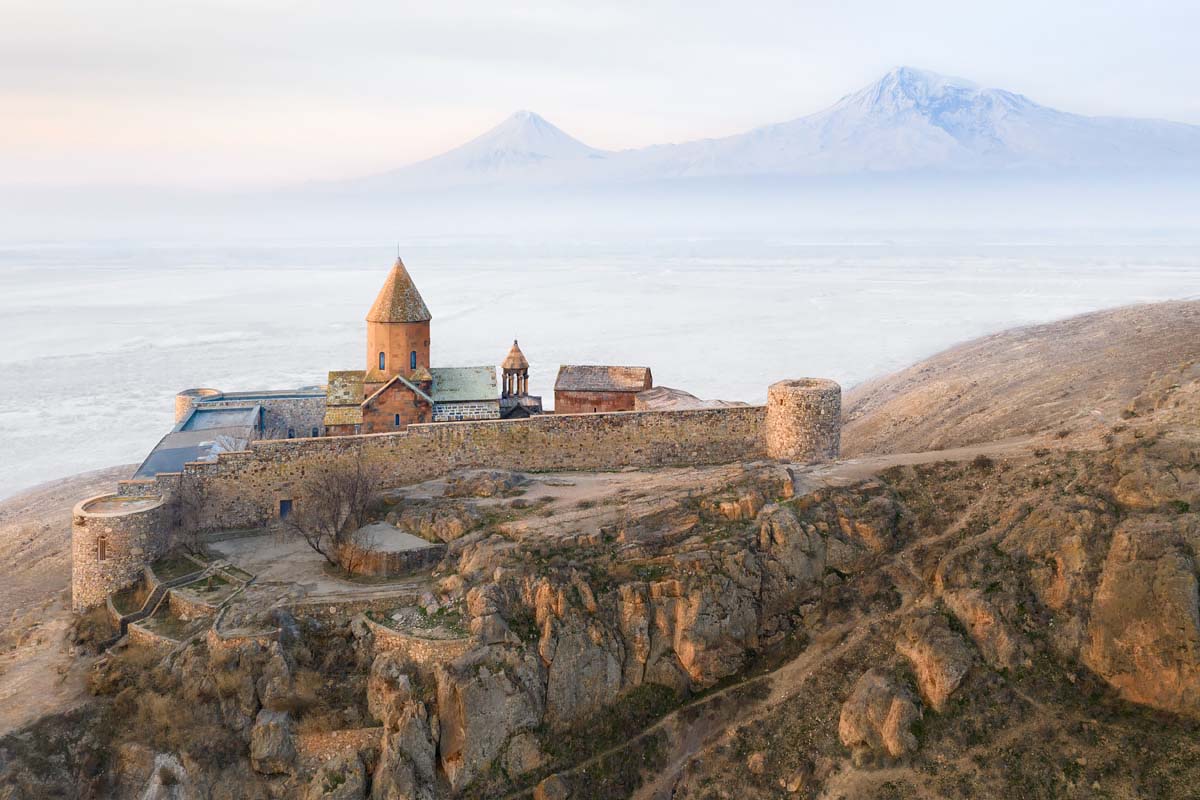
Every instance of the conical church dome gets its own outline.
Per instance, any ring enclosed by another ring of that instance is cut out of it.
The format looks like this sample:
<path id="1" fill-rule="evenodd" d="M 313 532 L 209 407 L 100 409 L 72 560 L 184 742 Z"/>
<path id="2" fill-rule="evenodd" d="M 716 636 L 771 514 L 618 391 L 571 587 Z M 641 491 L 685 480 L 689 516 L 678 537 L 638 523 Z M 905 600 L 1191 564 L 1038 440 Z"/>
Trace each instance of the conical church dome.
<path id="1" fill-rule="evenodd" d="M 368 314 L 366 318 L 367 322 L 390 323 L 400 323 L 431 321 L 431 315 L 420 294 L 400 258 L 395 263 Z"/>
<path id="2" fill-rule="evenodd" d="M 516 340 L 514 339 L 513 345 L 501 365 L 503 370 L 525 370 L 529 368 L 529 363 L 520 349 Z"/>

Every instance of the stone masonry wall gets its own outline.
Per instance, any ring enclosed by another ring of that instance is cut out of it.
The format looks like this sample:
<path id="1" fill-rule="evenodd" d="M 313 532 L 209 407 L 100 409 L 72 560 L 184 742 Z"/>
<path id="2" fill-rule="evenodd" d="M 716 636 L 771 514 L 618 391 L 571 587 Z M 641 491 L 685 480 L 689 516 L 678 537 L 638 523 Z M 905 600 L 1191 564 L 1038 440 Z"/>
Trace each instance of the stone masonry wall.
<path id="1" fill-rule="evenodd" d="M 434 478 L 460 468 L 489 468 L 525 471 L 591 471 L 683 465 L 716 464 L 767 457 L 809 462 L 837 458 L 840 442 L 840 387 L 831 381 L 805 379 L 779 382 L 770 388 L 769 405 L 674 411 L 649 411 L 570 415 L 550 414 L 521 419 L 410 425 L 404 432 L 340 437 L 306 438 L 255 441 L 246 451 L 220 454 L 216 461 L 187 463 L 183 475 L 200 483 L 207 495 L 202 527 L 213 531 L 261 527 L 278 519 L 281 500 L 302 503 L 301 488 L 307 476 L 346 457 L 367 459 L 380 471 L 384 484 L 399 486 Z M 106 595 L 136 581 L 143 565 L 156 559 L 168 543 L 166 505 L 182 477 L 179 473 L 163 473 L 152 479 L 120 482 L 117 495 L 85 501 L 75 508 L 73 531 L 73 603 L 77 611 L 102 603 Z M 98 536 L 104 534 L 107 551 L 105 560 L 98 559 Z M 92 510 L 91 503 L 102 500 L 105 511 Z"/>
<path id="2" fill-rule="evenodd" d="M 471 420 L 499 419 L 500 414 L 498 401 L 481 401 L 473 402 L 436 403 L 433 412 L 433 422 L 449 422 Z"/>
<path id="3" fill-rule="evenodd" d="M 217 408 L 252 405 L 260 405 L 263 410 L 263 439 L 288 438 L 289 428 L 295 438 L 300 438 L 324 435 L 323 421 L 326 408 L 325 396 L 248 399 L 239 399 L 236 394 L 222 399 L 205 401 L 200 404 L 200 408 Z"/>
<path id="4" fill-rule="evenodd" d="M 313 471 L 347 456 L 368 459 L 378 465 L 387 484 L 404 485 L 436 477 L 457 468 L 478 467 L 532 471 L 588 470 L 597 471 L 623 468 L 718 463 L 766 457 L 762 406 L 663 412 L 633 412 L 576 416 L 543 415 L 526 419 L 414 425 L 401 433 L 253 442 L 247 451 L 221 454 L 217 461 L 186 464 L 185 473 L 201 481 L 208 491 L 208 517 L 202 523 L 212 529 L 248 528 L 266 524 L 277 518 L 281 499 L 300 501 L 298 488 Z"/>

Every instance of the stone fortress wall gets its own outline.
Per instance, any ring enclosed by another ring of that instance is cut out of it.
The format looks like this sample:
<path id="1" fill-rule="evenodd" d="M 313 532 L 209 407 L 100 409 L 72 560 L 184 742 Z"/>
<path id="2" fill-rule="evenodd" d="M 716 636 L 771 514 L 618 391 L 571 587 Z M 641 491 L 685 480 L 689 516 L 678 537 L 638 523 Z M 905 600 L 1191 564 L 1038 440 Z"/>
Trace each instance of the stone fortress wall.
<path id="1" fill-rule="evenodd" d="M 123 481 L 109 498 L 164 503 L 182 480 L 195 481 L 205 491 L 206 513 L 201 525 L 216 530 L 253 528 L 270 524 L 279 517 L 281 501 L 303 502 L 300 493 L 304 480 L 316 470 L 347 457 L 367 459 L 381 471 L 386 484 L 397 486 L 428 480 L 461 468 L 491 468 L 535 472 L 558 471 L 594 471 L 688 465 L 707 465 L 771 457 L 807 463 L 837 457 L 840 429 L 840 390 L 834 382 L 806 380 L 781 382 L 771 387 L 769 405 L 674 411 L 636 411 L 589 414 L 551 414 L 519 419 L 409 425 L 407 431 L 353 436 L 252 441 L 246 451 L 223 453 L 213 462 L 189 462 L 182 473 L 163 473 L 151 479 Z M 75 557 L 77 610 L 103 601 L 104 595 L 136 580 L 137 572 L 109 570 L 98 579 L 87 560 L 96 558 L 82 543 L 94 523 L 77 514 Z M 116 538 L 137 547 L 144 564 L 153 558 L 141 529 L 157 524 L 150 518 L 129 518 L 130 532 Z M 166 539 L 166 520 L 159 514 L 160 538 Z M 109 518 L 105 525 L 120 528 L 121 519 Z"/>

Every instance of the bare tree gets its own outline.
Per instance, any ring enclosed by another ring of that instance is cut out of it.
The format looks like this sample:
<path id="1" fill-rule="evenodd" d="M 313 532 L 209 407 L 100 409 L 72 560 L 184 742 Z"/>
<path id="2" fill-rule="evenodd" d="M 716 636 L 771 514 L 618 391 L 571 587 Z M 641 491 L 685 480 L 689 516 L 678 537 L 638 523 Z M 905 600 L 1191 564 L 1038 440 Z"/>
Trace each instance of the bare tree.
<path id="1" fill-rule="evenodd" d="M 198 554 L 202 551 L 203 514 L 209 498 L 207 486 L 199 479 L 185 471 L 181 476 L 170 505 L 172 536 L 175 543 L 181 545 L 193 554 Z"/>
<path id="2" fill-rule="evenodd" d="M 343 546 L 355 532 L 369 522 L 369 515 L 382 487 L 379 470 L 364 458 L 347 456 L 320 468 L 302 482 L 292 512 L 282 521 L 286 533 L 300 537 L 316 552 L 322 555 L 332 565 L 341 566 Z"/>

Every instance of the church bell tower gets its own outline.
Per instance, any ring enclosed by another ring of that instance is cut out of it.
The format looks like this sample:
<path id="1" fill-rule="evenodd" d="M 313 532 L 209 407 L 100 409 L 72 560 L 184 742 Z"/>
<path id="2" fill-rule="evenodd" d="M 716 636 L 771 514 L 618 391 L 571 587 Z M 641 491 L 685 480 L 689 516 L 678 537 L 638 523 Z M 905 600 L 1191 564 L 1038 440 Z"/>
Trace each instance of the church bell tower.
<path id="1" fill-rule="evenodd" d="M 367 396 L 397 375 L 407 379 L 420 370 L 427 374 L 430 367 L 430 313 L 401 259 L 397 259 L 366 317 L 367 325 L 367 364 L 364 386 Z"/>

